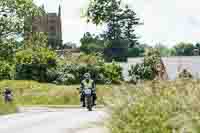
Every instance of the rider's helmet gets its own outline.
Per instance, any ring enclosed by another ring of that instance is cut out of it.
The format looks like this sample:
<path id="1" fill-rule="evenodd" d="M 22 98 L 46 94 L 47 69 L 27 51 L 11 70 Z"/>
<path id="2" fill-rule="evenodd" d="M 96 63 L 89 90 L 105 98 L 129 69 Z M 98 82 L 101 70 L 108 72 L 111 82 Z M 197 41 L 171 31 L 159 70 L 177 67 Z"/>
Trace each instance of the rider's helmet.
<path id="1" fill-rule="evenodd" d="M 90 77 L 90 73 L 85 73 L 84 76 L 85 79 L 90 79 L 91 75 Z"/>
<path id="2" fill-rule="evenodd" d="M 9 87 L 5 87 L 5 91 L 10 91 L 10 88 Z"/>

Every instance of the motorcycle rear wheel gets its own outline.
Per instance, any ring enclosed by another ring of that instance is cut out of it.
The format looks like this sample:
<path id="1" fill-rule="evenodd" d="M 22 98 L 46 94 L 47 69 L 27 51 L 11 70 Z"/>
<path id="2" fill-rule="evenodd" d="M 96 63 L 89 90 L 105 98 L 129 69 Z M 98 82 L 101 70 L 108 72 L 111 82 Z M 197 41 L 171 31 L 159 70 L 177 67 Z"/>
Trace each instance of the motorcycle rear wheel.
<path id="1" fill-rule="evenodd" d="M 88 111 L 92 111 L 92 96 L 89 96 L 85 99 L 87 99 L 87 107 Z"/>

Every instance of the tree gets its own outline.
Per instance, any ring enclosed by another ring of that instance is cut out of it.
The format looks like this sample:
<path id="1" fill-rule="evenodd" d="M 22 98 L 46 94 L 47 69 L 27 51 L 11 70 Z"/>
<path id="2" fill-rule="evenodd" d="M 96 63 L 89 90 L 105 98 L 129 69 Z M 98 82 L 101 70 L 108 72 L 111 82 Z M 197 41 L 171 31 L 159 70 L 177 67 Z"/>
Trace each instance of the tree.
<path id="1" fill-rule="evenodd" d="M 0 52 L 1 58 L 0 56 L 0 61 L 7 61 L 11 63 L 14 63 L 15 50 L 15 46 L 13 45 L 15 45 L 13 41 L 11 40 L 5 39 L 7 40 L 1 40 L 0 43 Z"/>
<path id="2" fill-rule="evenodd" d="M 170 48 L 169 51 L 170 54 L 168 55 L 172 56 L 176 56 L 177 54 L 176 53 L 176 49 L 174 48 Z"/>
<path id="3" fill-rule="evenodd" d="M 111 15 L 107 25 L 108 25 L 107 29 L 105 33 L 107 37 L 106 39 L 111 40 L 126 40 L 128 44 L 127 43 L 128 47 L 133 47 L 137 45 L 137 38 L 135 32 L 135 27 L 140 24 L 139 22 L 139 18 L 136 17 L 136 13 L 127 6 L 129 5 L 126 5 L 125 8 L 121 8 L 117 10 Z"/>
<path id="4" fill-rule="evenodd" d="M 145 50 L 149 48 L 152 48 L 146 44 L 139 44 L 141 45 L 137 45 L 132 48 L 128 48 L 128 57 L 143 57 L 145 53 Z"/>
<path id="5" fill-rule="evenodd" d="M 196 43 L 195 48 L 197 51 L 198 49 L 198 55 L 200 55 L 200 43 Z"/>
<path id="6" fill-rule="evenodd" d="M 53 51 L 47 48 L 47 37 L 45 33 L 34 32 L 36 33 L 32 33 L 27 39 L 23 41 L 23 45 L 17 50 L 16 55 L 16 79 L 25 80 L 33 80 L 42 81 L 44 82 L 49 81 L 54 78 L 50 78 L 53 70 L 51 69 L 55 69 L 57 64 L 57 54 Z"/>
<path id="7" fill-rule="evenodd" d="M 16 53 L 16 79 L 25 80 L 29 80 L 46 81 L 49 79 L 47 74 L 48 70 L 51 70 L 56 68 L 57 62 L 57 54 L 53 51 L 52 51 L 47 48 L 41 47 L 37 47 L 37 49 L 33 48 L 28 48 L 20 51 Z"/>
<path id="8" fill-rule="evenodd" d="M 12 79 L 13 76 L 14 78 L 14 74 L 13 71 L 14 71 L 13 64 L 12 66 L 9 62 L 5 61 L 0 61 L 0 80 L 5 79 Z"/>
<path id="9" fill-rule="evenodd" d="M 160 43 L 158 44 L 157 45 L 156 43 L 155 48 L 159 50 L 162 57 L 170 56 L 171 52 L 170 54 L 170 49 L 166 47 L 166 46 Z"/>
<path id="10" fill-rule="evenodd" d="M 195 47 L 200 50 L 200 43 L 196 43 Z"/>
<path id="11" fill-rule="evenodd" d="M 65 49 L 69 49 L 76 48 L 76 44 L 72 42 L 68 42 L 64 44 L 63 44 L 62 48 Z"/>
<path id="12" fill-rule="evenodd" d="M 93 35 L 88 32 L 86 32 L 83 37 L 82 37 L 80 41 L 81 43 L 81 48 L 80 46 L 81 51 L 87 54 L 96 53 L 96 52 L 103 53 L 105 47 L 104 44 L 104 40 L 99 36 Z"/>
<path id="13" fill-rule="evenodd" d="M 1 0 L 0 3 L 0 39 L 8 37 L 12 37 L 22 35 L 24 32 L 24 28 L 29 26 L 30 28 L 30 25 L 24 25 L 25 22 L 24 21 L 26 17 L 31 16 L 31 17 L 39 14 L 39 12 L 38 8 L 33 2 L 33 0 Z"/>
<path id="14" fill-rule="evenodd" d="M 4 40 L 0 40 L 0 56 L 1 54 L 0 59 L 0 80 L 3 79 L 12 79 L 14 77 L 15 61 L 15 52 L 16 48 L 15 45 L 15 41 L 10 39 L 2 39 Z"/>
<path id="15" fill-rule="evenodd" d="M 91 43 L 95 41 L 94 39 L 94 35 L 90 34 L 92 33 L 87 32 L 86 33 L 85 32 L 83 36 L 80 40 L 81 44 L 84 45 L 82 44 L 87 44 Z"/>
<path id="16" fill-rule="evenodd" d="M 124 40 L 128 40 L 129 44 L 128 43 L 129 48 L 132 48 L 138 44 L 137 41 L 137 37 L 135 33 L 135 26 L 140 24 L 139 22 L 139 18 L 136 17 L 136 13 L 128 7 L 128 4 L 123 11 L 121 16 L 122 18 L 121 22 L 119 23 L 121 23 L 122 33 L 122 37 Z"/>
<path id="17" fill-rule="evenodd" d="M 135 25 L 137 25 L 139 24 L 138 20 L 140 19 L 135 18 L 135 13 L 126 6 L 126 8 L 124 9 L 120 9 L 117 11 L 112 15 L 110 21 L 109 19 L 107 30 L 105 33 L 106 38 L 104 39 L 109 41 L 108 50 L 109 52 L 106 53 L 108 58 L 108 61 L 110 61 L 113 59 L 117 60 L 118 61 L 125 61 L 128 55 L 128 49 L 131 48 L 137 47 L 138 43 L 137 42 L 137 38 L 134 31 Z M 137 48 L 133 49 L 137 51 Z M 119 51 L 117 54 L 116 51 Z M 108 53 L 110 54 L 107 54 Z"/>
<path id="18" fill-rule="evenodd" d="M 35 32 L 33 33 L 25 40 L 24 41 L 24 46 L 23 44 L 24 48 L 24 49 L 31 48 L 36 49 L 42 47 L 47 47 L 48 43 L 48 41 L 46 33 L 39 32 Z"/>
<path id="19" fill-rule="evenodd" d="M 91 0 L 89 6 L 87 10 L 87 14 L 86 15 L 88 22 L 91 22 L 97 25 L 104 23 L 109 21 L 111 17 L 115 12 L 115 11 L 119 10 L 121 2 L 121 0 Z"/>
<path id="20" fill-rule="evenodd" d="M 114 60 L 121 61 L 121 58 L 124 62 L 124 60 L 127 56 L 129 46 L 130 47 L 134 48 L 133 47 L 137 45 L 138 45 L 137 40 L 137 38 L 135 34 L 135 26 L 140 24 L 139 22 L 139 18 L 136 17 L 136 13 L 127 6 L 123 7 L 121 5 L 121 0 L 92 0 L 87 11 L 87 18 L 89 22 L 92 22 L 97 25 L 100 24 L 105 24 L 107 25 L 107 29 L 104 33 L 104 39 L 106 43 L 105 56 L 107 56 L 108 61 Z"/>
<path id="21" fill-rule="evenodd" d="M 193 55 L 193 51 L 195 48 L 193 44 L 189 43 L 182 43 L 184 42 L 180 43 L 174 46 L 174 47 L 176 51 L 176 55 L 179 56 L 192 56 Z"/>

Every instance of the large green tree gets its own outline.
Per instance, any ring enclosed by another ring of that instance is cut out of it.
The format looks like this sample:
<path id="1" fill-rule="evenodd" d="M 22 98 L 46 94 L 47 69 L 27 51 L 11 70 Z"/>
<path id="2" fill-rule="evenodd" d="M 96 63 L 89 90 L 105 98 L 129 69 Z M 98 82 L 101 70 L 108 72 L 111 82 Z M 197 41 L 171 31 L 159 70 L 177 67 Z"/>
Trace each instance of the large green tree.
<path id="1" fill-rule="evenodd" d="M 136 17 L 136 13 L 127 6 L 123 7 L 121 4 L 121 0 L 91 0 L 89 7 L 87 11 L 87 17 L 89 22 L 92 22 L 97 25 L 100 24 L 104 24 L 108 27 L 107 28 L 104 33 L 104 39 L 107 45 L 106 46 L 107 48 L 105 54 L 108 58 L 107 58 L 110 62 L 112 59 L 119 60 L 124 60 L 127 56 L 129 46 L 130 47 L 134 47 L 138 44 L 137 42 L 137 38 L 135 32 L 135 27 L 140 24 L 139 22 L 139 18 Z"/>
<path id="2" fill-rule="evenodd" d="M 108 40 L 126 40 L 128 47 L 133 47 L 137 45 L 137 37 L 135 33 L 135 27 L 140 24 L 139 22 L 139 18 L 136 17 L 136 13 L 131 9 L 130 9 L 128 5 L 126 5 L 125 8 L 121 8 L 115 11 L 110 17 L 110 18 L 107 23 L 107 29 L 105 33 L 107 37 Z"/>
<path id="3" fill-rule="evenodd" d="M 89 8 L 88 6 L 86 17 L 87 15 L 88 22 L 91 22 L 97 25 L 104 23 L 109 21 L 111 16 L 116 13 L 114 12 L 120 9 L 121 0 L 90 0 L 90 1 Z"/>
<path id="4" fill-rule="evenodd" d="M 0 80 L 3 79 L 12 79 L 14 77 L 15 57 L 14 59 L 15 55 L 15 49 L 14 42 L 13 40 L 3 39 L 5 40 L 0 40 L 0 56 L 1 54 L 0 59 Z"/>
<path id="5" fill-rule="evenodd" d="M 24 20 L 29 17 L 39 15 L 39 9 L 33 2 L 33 0 L 1 0 L 0 3 L 0 39 L 3 39 L 7 37 L 12 37 L 17 35 L 18 36 L 23 34 L 24 33 L 24 29 L 25 29 L 31 26 L 29 25 L 23 25 L 25 24 Z"/>

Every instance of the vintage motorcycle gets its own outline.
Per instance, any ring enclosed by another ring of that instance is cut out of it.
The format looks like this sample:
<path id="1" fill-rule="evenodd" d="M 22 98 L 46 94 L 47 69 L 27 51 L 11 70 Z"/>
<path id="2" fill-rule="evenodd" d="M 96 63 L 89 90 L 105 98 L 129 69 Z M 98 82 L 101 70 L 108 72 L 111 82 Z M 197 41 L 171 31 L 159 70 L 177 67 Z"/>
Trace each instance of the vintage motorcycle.
<path id="1" fill-rule="evenodd" d="M 88 88 L 87 87 L 84 91 L 85 99 L 84 98 L 86 105 L 86 106 L 88 110 L 88 111 L 92 111 L 93 104 L 92 100 L 93 102 L 92 90 Z"/>

